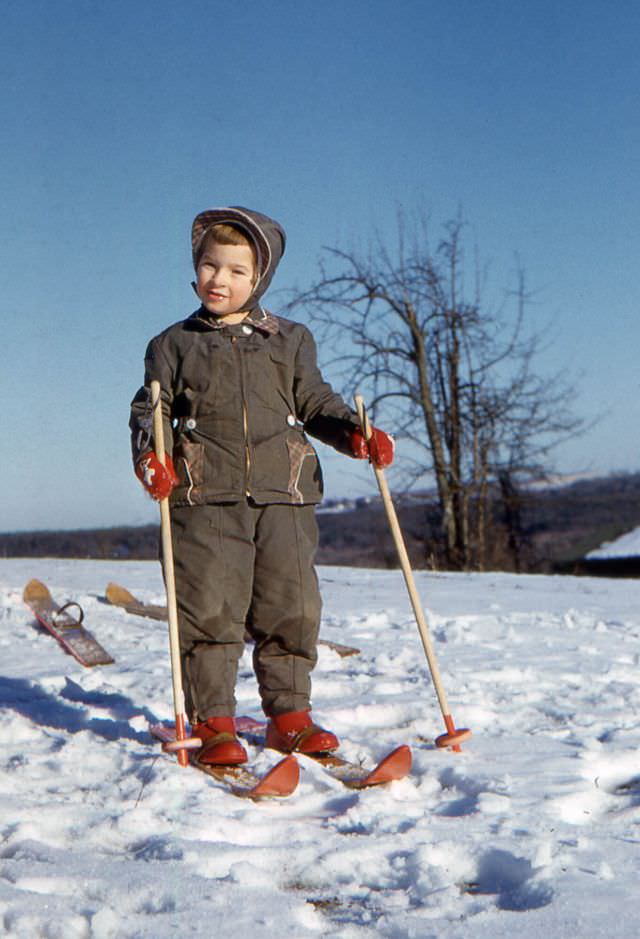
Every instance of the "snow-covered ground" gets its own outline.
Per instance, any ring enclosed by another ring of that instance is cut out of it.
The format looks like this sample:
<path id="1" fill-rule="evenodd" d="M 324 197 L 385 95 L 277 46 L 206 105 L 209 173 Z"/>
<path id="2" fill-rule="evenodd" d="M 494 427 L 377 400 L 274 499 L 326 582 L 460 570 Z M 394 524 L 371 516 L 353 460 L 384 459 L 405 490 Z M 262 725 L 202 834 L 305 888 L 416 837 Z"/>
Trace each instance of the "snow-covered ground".
<path id="1" fill-rule="evenodd" d="M 636 528 L 624 534 L 613 541 L 604 543 L 599 547 L 589 553 L 586 557 L 594 560 L 611 558 L 634 557 L 640 556 L 640 528 Z"/>
<path id="2" fill-rule="evenodd" d="M 160 753 L 147 734 L 147 721 L 172 717 L 166 627 L 108 606 L 101 600 L 108 580 L 119 581 L 148 602 L 164 602 L 160 572 L 156 563 L 8 560 L 0 565 L 0 617 L 2 729 L 0 819 L 0 934 L 21 939 L 174 939 L 234 935 L 257 939 L 321 937 L 411 939 L 598 939 L 635 939 L 640 933 L 637 887 L 640 874 L 640 586 L 637 581 L 501 575 L 417 575 L 455 723 L 475 732 L 460 754 L 438 751 L 431 741 L 444 729 L 400 573 L 336 568 L 320 569 L 325 605 L 323 636 L 360 647 L 362 654 L 347 659 L 322 646 L 314 684 L 315 716 L 344 737 L 348 755 L 369 761 L 397 743 L 411 743 L 415 765 L 410 777 L 384 788 L 354 793 L 303 761 L 300 789 L 286 801 L 253 802 L 236 798 L 212 780 Z M 39 629 L 20 599 L 25 582 L 34 576 L 46 581 L 57 599 L 73 596 L 84 605 L 88 624 L 116 659 L 116 665 L 85 670 Z M 243 660 L 238 693 L 241 712 L 260 715 L 248 652 Z M 257 767 L 275 762 L 274 754 L 250 750 Z"/>

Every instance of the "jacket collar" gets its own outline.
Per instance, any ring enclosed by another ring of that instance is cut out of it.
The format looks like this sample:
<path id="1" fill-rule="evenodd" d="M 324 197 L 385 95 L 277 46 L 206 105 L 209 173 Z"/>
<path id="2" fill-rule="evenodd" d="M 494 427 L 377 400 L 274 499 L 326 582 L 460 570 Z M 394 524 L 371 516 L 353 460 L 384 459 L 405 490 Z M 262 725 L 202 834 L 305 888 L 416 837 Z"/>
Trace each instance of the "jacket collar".
<path id="1" fill-rule="evenodd" d="M 259 306 L 250 311 L 240 325 L 250 325 L 264 333 L 273 335 L 279 333 L 279 324 L 277 318 L 268 311 Z M 211 315 L 203 306 L 192 315 L 212 329 L 218 331 L 229 327 L 229 324 Z"/>

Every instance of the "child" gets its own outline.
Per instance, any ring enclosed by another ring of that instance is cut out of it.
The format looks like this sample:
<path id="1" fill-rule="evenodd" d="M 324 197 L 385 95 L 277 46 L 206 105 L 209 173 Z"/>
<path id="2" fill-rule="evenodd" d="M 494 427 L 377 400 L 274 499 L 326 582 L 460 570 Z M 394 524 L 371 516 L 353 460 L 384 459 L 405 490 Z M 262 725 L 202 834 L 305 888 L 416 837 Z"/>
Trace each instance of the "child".
<path id="1" fill-rule="evenodd" d="M 195 218 L 192 229 L 192 250 L 200 308 L 153 339 L 146 350 L 145 384 L 132 400 L 131 426 L 135 472 L 154 499 L 170 496 L 175 573 L 186 710 L 195 734 L 204 742 L 197 759 L 206 764 L 239 764 L 248 757 L 235 732 L 235 682 L 246 629 L 254 641 L 253 663 L 268 724 L 267 745 L 281 751 L 320 752 L 337 748 L 337 736 L 312 722 L 310 674 L 316 662 L 321 605 L 314 565 L 318 536 L 314 508 L 322 499 L 322 477 L 316 453 L 306 437 L 307 433 L 356 458 L 370 458 L 378 467 L 391 464 L 394 440 L 376 428 L 368 444 L 362 436 L 357 416 L 323 379 L 317 367 L 314 341 L 306 327 L 268 312 L 259 303 L 285 250 L 285 232 L 275 220 L 239 206 L 204 211 Z M 154 378 L 161 383 L 167 454 L 166 467 L 159 463 L 153 451 L 149 385 Z"/>

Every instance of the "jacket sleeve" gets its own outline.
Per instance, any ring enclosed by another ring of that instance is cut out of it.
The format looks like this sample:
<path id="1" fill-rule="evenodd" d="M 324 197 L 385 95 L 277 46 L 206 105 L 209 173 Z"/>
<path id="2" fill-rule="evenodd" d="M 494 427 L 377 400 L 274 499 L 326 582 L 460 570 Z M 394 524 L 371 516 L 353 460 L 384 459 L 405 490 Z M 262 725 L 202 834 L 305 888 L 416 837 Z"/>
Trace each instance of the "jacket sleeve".
<path id="1" fill-rule="evenodd" d="M 305 432 L 345 454 L 352 456 L 350 438 L 352 430 L 359 425 L 357 415 L 323 378 L 317 363 L 316 344 L 309 330 L 303 327 L 303 334 L 297 353 L 295 366 L 294 387 L 297 415 L 304 425 Z"/>
<path id="2" fill-rule="evenodd" d="M 164 431 L 164 442 L 166 451 L 171 455 L 173 448 L 173 430 L 171 422 L 171 416 L 173 396 L 173 371 L 157 337 L 149 343 L 145 357 L 145 370 L 144 385 L 138 390 L 131 403 L 130 421 L 132 458 L 135 465 L 141 455 L 155 448 L 153 436 L 153 420 L 150 385 L 152 380 L 160 381 Z"/>

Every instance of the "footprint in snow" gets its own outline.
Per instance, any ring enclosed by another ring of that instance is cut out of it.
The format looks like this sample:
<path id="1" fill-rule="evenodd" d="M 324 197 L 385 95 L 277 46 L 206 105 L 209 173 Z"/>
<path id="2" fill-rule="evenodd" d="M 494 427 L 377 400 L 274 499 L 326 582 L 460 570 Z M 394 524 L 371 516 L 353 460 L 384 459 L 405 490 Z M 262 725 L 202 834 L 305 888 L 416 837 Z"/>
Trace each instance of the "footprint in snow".
<path id="1" fill-rule="evenodd" d="M 535 877 L 531 862 L 524 858 L 518 857 L 507 851 L 499 849 L 491 849 L 479 858 L 476 876 L 473 881 L 465 885 L 465 892 L 476 895 L 495 895 L 498 909 L 509 911 L 522 912 L 541 908 L 550 904 L 553 899 L 553 890 L 549 884 Z"/>

